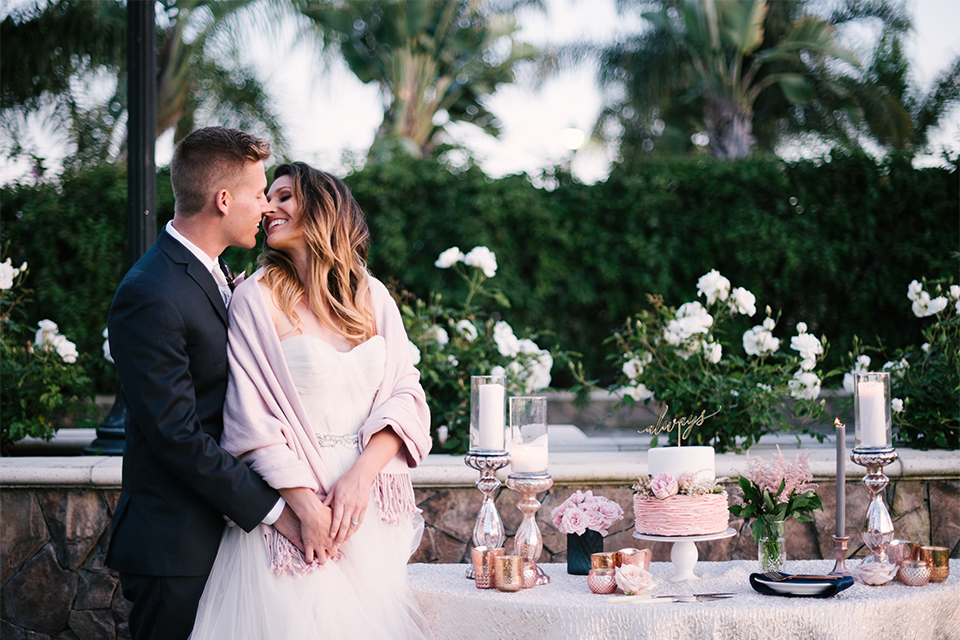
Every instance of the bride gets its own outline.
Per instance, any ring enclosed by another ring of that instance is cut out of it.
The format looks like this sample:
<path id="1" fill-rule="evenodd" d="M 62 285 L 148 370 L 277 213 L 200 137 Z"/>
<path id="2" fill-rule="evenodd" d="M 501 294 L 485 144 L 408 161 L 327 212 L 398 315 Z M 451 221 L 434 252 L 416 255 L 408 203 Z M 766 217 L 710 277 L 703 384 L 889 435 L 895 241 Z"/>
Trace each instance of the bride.
<path id="1" fill-rule="evenodd" d="M 425 625 L 407 584 L 406 563 L 418 545 L 423 526 L 407 471 L 421 462 L 430 450 L 429 414 L 398 309 L 383 284 L 371 276 L 364 266 L 369 235 L 362 211 L 341 180 L 298 162 L 277 167 L 267 197 L 271 207 L 262 220 L 266 241 L 260 269 L 235 290 L 230 306 L 229 353 L 230 378 L 225 406 L 222 446 L 247 463 L 281 494 L 303 521 L 322 513 L 330 527 L 326 545 L 304 539 L 305 555 L 268 525 L 248 534 L 235 526 L 227 527 L 201 601 L 192 637 L 196 640 L 252 638 L 360 638 L 423 638 Z"/>

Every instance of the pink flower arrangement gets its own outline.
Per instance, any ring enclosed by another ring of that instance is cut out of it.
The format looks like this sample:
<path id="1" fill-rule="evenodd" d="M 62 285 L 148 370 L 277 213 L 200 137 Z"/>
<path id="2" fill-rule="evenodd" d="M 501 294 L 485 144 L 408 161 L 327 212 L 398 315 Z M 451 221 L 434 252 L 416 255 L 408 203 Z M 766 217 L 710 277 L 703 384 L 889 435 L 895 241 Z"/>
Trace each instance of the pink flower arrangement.
<path id="1" fill-rule="evenodd" d="M 776 496 L 776 501 L 780 503 L 787 503 L 792 495 L 805 493 L 817 487 L 811 483 L 813 477 L 809 467 L 809 451 L 803 451 L 792 461 L 786 460 L 778 445 L 776 458 L 766 461 L 761 458 L 752 458 L 748 456 L 746 478 L 757 486 L 761 493 L 765 491 Z M 781 492 L 780 488 L 782 482 L 784 486 Z"/>
<path id="2" fill-rule="evenodd" d="M 639 495 L 647 497 L 654 497 L 661 500 L 668 498 L 674 495 L 704 495 L 723 492 L 722 482 L 727 478 L 706 479 L 697 477 L 697 473 L 688 471 L 681 475 L 678 481 L 671 473 L 664 472 L 653 476 L 648 475 L 639 477 L 633 488 Z"/>
<path id="3" fill-rule="evenodd" d="M 602 496 L 594 496 L 591 490 L 585 492 L 577 491 L 560 505 L 551 511 L 554 526 L 563 533 L 581 535 L 588 529 L 599 532 L 603 536 L 608 535 L 610 526 L 615 522 L 623 518 L 623 511 L 619 504 Z"/>

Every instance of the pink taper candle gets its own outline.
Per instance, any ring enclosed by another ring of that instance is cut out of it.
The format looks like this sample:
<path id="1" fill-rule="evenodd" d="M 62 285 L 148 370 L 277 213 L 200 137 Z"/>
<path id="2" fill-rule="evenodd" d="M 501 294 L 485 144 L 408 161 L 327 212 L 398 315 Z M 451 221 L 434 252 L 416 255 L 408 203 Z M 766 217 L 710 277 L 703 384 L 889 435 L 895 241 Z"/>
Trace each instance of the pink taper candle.
<path id="1" fill-rule="evenodd" d="M 836 463 L 837 467 L 836 474 L 836 537 L 845 537 L 845 426 L 840 422 L 838 418 L 835 418 L 836 436 L 837 445 Z"/>

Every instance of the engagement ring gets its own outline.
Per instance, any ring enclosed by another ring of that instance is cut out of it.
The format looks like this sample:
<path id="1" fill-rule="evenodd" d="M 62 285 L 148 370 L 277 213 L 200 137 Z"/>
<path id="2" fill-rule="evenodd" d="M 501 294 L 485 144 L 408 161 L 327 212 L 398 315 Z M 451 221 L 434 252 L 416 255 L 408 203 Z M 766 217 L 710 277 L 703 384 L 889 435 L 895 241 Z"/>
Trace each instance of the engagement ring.
<path id="1" fill-rule="evenodd" d="M 359 526 L 360 522 L 359 520 L 351 520 L 350 523 L 354 526 Z"/>

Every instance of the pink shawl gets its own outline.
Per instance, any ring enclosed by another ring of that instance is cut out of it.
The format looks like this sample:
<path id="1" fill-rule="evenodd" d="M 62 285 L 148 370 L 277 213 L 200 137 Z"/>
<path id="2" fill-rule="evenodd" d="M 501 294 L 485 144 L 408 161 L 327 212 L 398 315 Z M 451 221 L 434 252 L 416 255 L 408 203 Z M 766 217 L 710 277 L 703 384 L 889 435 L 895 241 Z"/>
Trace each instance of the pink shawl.
<path id="1" fill-rule="evenodd" d="M 220 445 L 248 464 L 274 488 L 309 487 L 325 495 L 333 485 L 320 455 L 321 448 L 310 426 L 284 357 L 280 342 L 258 283 L 265 272 L 260 269 L 235 289 L 230 306 L 228 355 L 230 371 L 224 411 L 224 429 Z M 374 486 L 377 506 L 382 520 L 395 523 L 402 515 L 418 512 L 408 470 L 418 465 L 428 454 L 431 446 L 429 411 L 417 370 L 414 366 L 399 310 L 383 283 L 370 276 L 370 291 L 378 334 L 384 337 L 386 348 L 385 374 L 369 415 L 359 432 L 361 451 L 376 432 L 389 427 L 402 439 L 404 445 L 378 476 Z"/>

